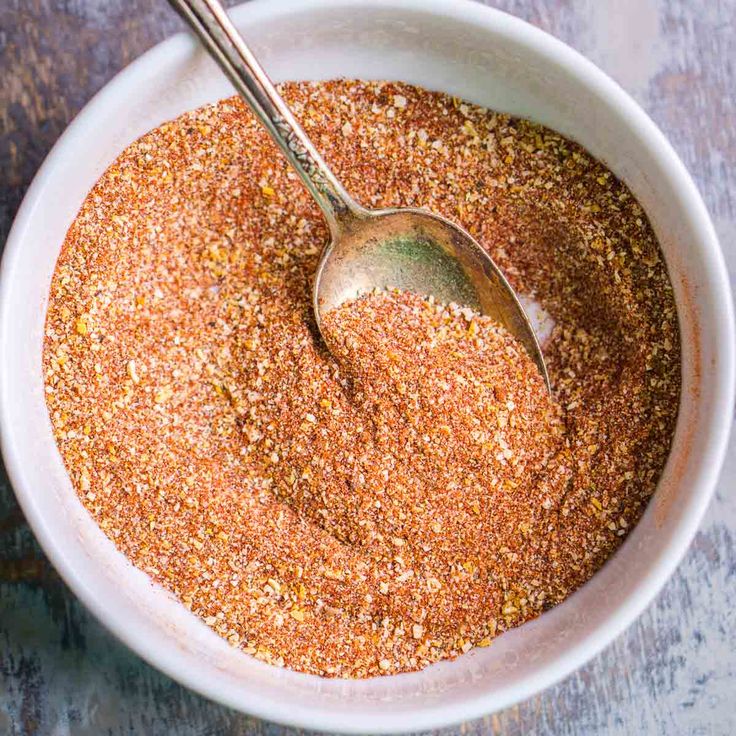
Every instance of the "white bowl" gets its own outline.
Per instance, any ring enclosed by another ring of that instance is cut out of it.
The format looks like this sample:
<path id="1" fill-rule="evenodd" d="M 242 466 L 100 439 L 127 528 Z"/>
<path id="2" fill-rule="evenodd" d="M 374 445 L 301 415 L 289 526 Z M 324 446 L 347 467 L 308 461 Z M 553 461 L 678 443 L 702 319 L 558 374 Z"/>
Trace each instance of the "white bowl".
<path id="1" fill-rule="evenodd" d="M 184 111 L 231 93 L 221 74 L 190 38 L 181 34 L 161 44 L 124 70 L 93 99 L 58 141 L 30 188 L 8 239 L 0 276 L 0 402 L 3 452 L 10 477 L 27 518 L 46 553 L 74 592 L 113 633 L 149 662 L 192 689 L 235 708 L 271 720 L 310 728 L 349 731 L 418 730 L 476 717 L 526 698 L 573 671 L 605 646 L 639 614 L 671 574 L 691 540 L 711 496 L 724 453 L 730 421 L 734 381 L 733 315 L 726 273 L 712 224 L 690 177 L 666 140 L 640 108 L 610 79 L 566 45 L 510 16 L 466 1 L 402 0 L 256 2 L 234 9 L 233 17 L 275 80 L 328 78 L 338 76 L 405 80 L 539 121 L 574 138 L 607 164 L 631 187 L 650 217 L 663 248 L 676 295 L 683 343 L 682 400 L 672 453 L 652 503 L 619 552 L 587 585 L 542 618 L 504 635 L 491 646 L 416 673 L 359 681 L 329 680 L 272 667 L 234 650 L 119 554 L 78 501 L 55 446 L 44 401 L 41 361 L 44 315 L 51 275 L 66 231 L 88 190 L 121 150 L 142 133 Z"/>

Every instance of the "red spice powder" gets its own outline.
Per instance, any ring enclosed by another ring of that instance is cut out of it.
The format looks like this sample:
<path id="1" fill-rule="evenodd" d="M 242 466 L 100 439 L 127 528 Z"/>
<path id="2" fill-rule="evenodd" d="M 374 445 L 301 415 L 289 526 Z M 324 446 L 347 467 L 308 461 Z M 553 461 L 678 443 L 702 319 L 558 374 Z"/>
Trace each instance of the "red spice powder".
<path id="1" fill-rule="evenodd" d="M 310 279 L 328 234 L 319 212 L 257 123 L 236 98 L 205 107 L 158 128 L 126 148 L 91 191 L 67 235 L 51 286 L 44 354 L 47 401 L 60 451 L 80 499 L 119 549 L 230 642 L 265 661 L 323 675 L 359 677 L 417 669 L 440 659 L 454 657 L 560 602 L 598 570 L 636 523 L 655 488 L 671 444 L 680 392 L 679 334 L 671 285 L 648 219 L 625 186 L 577 145 L 546 128 L 401 83 L 336 81 L 284 85 L 283 93 L 346 187 L 366 206 L 422 206 L 459 222 L 483 244 L 519 291 L 541 304 L 556 325 L 544 346 L 553 388 L 552 398 L 530 360 L 512 337 L 486 319 L 404 294 L 373 294 L 347 305 L 328 316 L 332 355 L 317 338 L 310 307 Z"/>

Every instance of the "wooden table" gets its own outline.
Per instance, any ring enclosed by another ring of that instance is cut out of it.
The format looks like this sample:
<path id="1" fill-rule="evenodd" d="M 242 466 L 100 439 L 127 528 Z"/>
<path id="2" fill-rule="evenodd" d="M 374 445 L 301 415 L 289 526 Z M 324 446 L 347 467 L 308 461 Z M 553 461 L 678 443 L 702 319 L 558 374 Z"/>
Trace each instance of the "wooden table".
<path id="1" fill-rule="evenodd" d="M 711 736 L 736 733 L 736 499 L 730 491 L 736 472 L 736 444 L 733 440 L 718 492 L 686 558 L 655 602 L 623 636 L 576 674 L 523 704 L 446 733 L 521 734 L 680 734 Z M 177 734 L 181 736 L 254 733 L 287 734 L 290 730 L 240 715 L 192 694 L 148 666 L 110 636 L 80 605 L 48 564 L 27 527 L 3 472 L 0 476 L 0 734 L 74 734 Z M 718 228 L 733 279 L 736 260 L 736 0 L 494 0 L 490 3 L 544 28 L 586 54 L 631 92 L 664 130 L 698 182 Z M 0 0 L 0 238 L 3 242 L 24 192 L 45 154 L 80 107 L 119 69 L 180 26 L 164 0 Z"/>

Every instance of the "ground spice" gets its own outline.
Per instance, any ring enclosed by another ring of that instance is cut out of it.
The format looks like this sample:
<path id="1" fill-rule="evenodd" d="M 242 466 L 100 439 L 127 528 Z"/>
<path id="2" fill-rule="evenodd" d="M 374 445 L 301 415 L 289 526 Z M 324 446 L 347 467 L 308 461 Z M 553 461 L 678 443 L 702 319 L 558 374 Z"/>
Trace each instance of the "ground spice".
<path id="1" fill-rule="evenodd" d="M 315 142 L 351 192 L 366 206 L 422 206 L 462 223 L 488 250 L 517 290 L 540 303 L 555 325 L 544 346 L 555 396 L 549 398 L 533 365 L 511 337 L 484 318 L 404 294 L 373 294 L 330 315 L 334 356 L 316 339 L 308 286 L 327 232 L 318 210 L 242 103 L 234 98 L 196 110 L 154 130 L 123 151 L 90 193 L 67 235 L 52 282 L 43 354 L 47 401 L 60 452 L 80 498 L 118 548 L 231 643 L 265 661 L 323 675 L 358 677 L 412 670 L 482 645 L 566 598 L 604 563 L 639 519 L 663 469 L 674 429 L 680 390 L 679 334 L 671 285 L 648 219 L 625 186 L 576 144 L 540 126 L 405 84 L 339 81 L 283 85 L 283 92 Z"/>

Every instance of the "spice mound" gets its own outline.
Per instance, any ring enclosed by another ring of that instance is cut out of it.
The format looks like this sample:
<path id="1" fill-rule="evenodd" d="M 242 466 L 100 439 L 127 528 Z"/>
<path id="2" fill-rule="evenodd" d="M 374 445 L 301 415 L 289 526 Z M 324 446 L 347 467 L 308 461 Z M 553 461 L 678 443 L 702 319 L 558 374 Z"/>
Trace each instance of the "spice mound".
<path id="1" fill-rule="evenodd" d="M 234 98 L 193 111 L 152 131 L 123 151 L 88 195 L 67 234 L 51 285 L 43 358 L 47 402 L 56 440 L 76 493 L 117 548 L 234 646 L 268 663 L 326 676 L 361 677 L 415 670 L 484 645 L 563 600 L 598 570 L 640 519 L 669 453 L 680 393 L 679 334 L 672 290 L 656 240 L 644 213 L 623 183 L 579 146 L 546 128 L 401 83 L 336 81 L 285 84 L 281 90 L 350 192 L 367 207 L 425 207 L 460 223 L 488 250 L 516 289 L 541 307 L 551 327 L 543 345 L 553 390 L 551 396 L 532 361 L 512 336 L 484 316 L 398 291 L 367 294 L 324 316 L 329 352 L 318 336 L 310 306 L 310 281 L 328 233 L 321 214 L 249 112 Z"/>

